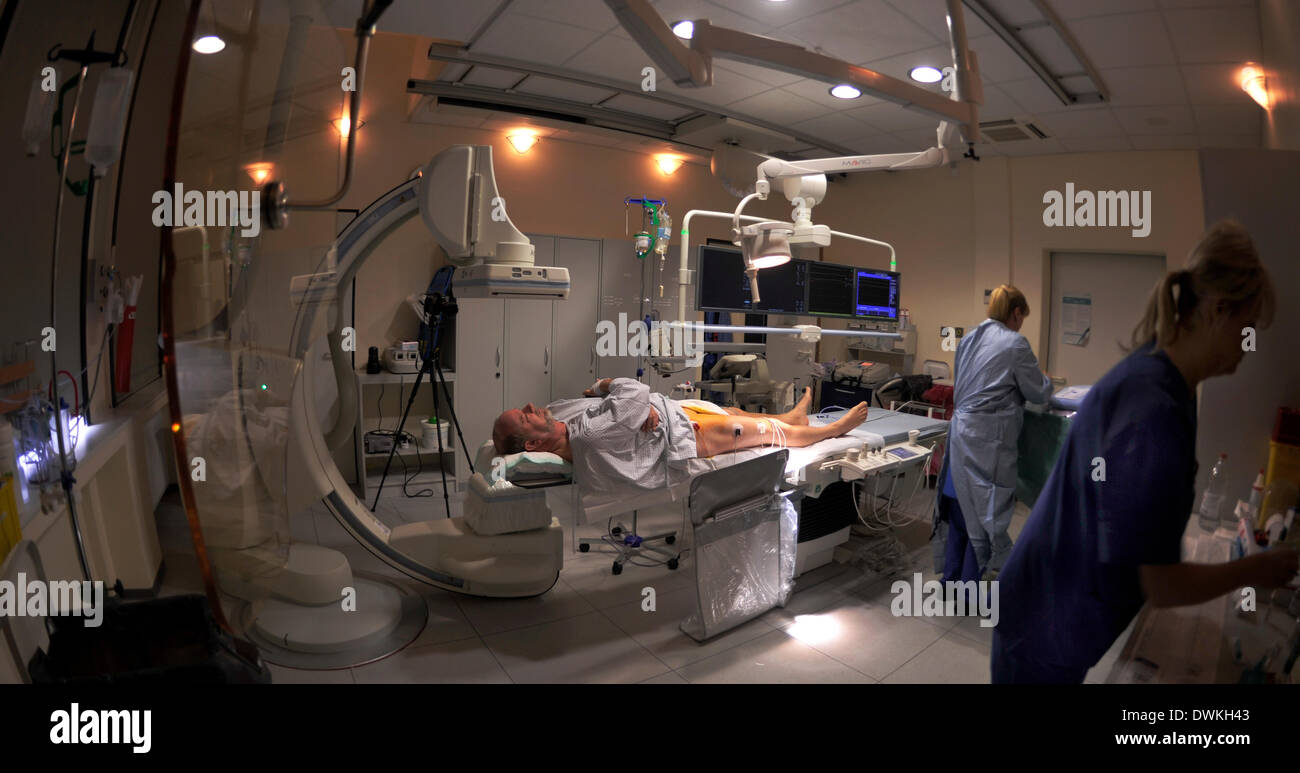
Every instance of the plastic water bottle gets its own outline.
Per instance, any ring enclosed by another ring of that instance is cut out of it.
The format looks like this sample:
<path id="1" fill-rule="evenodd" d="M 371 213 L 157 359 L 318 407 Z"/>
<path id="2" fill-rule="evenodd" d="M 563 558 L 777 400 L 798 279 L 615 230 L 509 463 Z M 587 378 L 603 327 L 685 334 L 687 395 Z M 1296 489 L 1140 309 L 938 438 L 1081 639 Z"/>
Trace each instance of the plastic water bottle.
<path id="1" fill-rule="evenodd" d="M 1221 453 L 1210 473 L 1207 487 L 1203 493 L 1198 511 L 1198 521 L 1201 528 L 1207 531 L 1213 531 L 1218 528 L 1222 520 L 1222 505 L 1226 490 L 1226 465 L 1227 453 Z M 1228 521 L 1227 525 L 1231 528 L 1232 524 Z"/>

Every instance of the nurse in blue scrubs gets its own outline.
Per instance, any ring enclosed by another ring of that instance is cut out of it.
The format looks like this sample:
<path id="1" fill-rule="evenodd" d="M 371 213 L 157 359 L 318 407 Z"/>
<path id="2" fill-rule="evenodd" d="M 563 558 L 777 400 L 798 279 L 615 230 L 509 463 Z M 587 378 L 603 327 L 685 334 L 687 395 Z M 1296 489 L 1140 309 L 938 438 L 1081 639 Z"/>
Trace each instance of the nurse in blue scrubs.
<path id="1" fill-rule="evenodd" d="M 1196 419 L 1195 388 L 1204 379 L 1232 374 L 1243 357 L 1243 328 L 1269 324 L 1275 302 L 1270 280 L 1245 229 L 1232 221 L 1217 224 L 1195 249 L 1186 269 L 1169 272 L 1152 293 L 1145 314 L 1134 333 L 1132 352 L 1091 388 L 1074 420 L 1063 450 L 999 579 L 999 621 L 994 632 L 991 665 L 993 682 L 1078 683 L 1107 651 L 1147 601 L 1159 608 L 1199 604 L 1245 586 L 1272 588 L 1287 583 L 1297 572 L 1296 552 L 1282 547 L 1225 564 L 1196 564 L 1181 561 L 1181 542 L 1194 500 Z"/>
<path id="2" fill-rule="evenodd" d="M 935 558 L 946 580 L 965 581 L 996 575 L 1011 553 L 1012 543 L 1008 532 L 1016 501 L 1017 449 L 1025 402 L 1047 403 L 1052 383 L 1040 368 L 1027 340 L 1019 332 L 1030 310 L 1024 295 L 1014 286 L 1001 285 L 991 293 L 987 319 L 961 341 L 955 356 L 954 408 L 935 509 Z"/>

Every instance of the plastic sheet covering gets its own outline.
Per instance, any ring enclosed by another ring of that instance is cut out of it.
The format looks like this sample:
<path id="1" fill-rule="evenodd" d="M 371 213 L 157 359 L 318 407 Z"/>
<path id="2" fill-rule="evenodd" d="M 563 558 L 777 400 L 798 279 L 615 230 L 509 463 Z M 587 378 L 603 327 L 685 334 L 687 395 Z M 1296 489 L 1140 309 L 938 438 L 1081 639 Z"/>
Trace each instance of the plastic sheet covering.
<path id="1" fill-rule="evenodd" d="M 326 331 L 358 323 L 343 313 L 352 303 L 345 293 L 293 294 L 295 276 L 328 277 L 336 267 L 335 237 L 345 221 L 334 210 L 293 210 L 286 227 L 272 231 L 263 218 L 268 203 L 259 190 L 266 181 L 282 180 L 292 201 L 314 200 L 332 194 L 343 171 L 338 139 L 320 117 L 341 115 L 348 93 L 338 89 L 340 68 L 352 63 L 353 41 L 342 38 L 317 0 L 283 4 L 252 3 L 222 19 L 232 32 L 221 56 L 191 56 L 180 113 L 174 185 L 169 185 L 174 271 L 170 325 L 175 346 L 176 393 L 169 396 L 181 413 L 180 435 L 187 458 L 177 461 L 180 474 L 187 476 L 208 552 L 222 589 L 248 600 L 274 595 L 287 565 L 291 542 L 290 516 L 304 514 L 328 489 L 322 460 L 302 438 L 302 413 L 314 410 L 325 430 L 353 433 L 355 395 L 338 396 L 331 365 L 351 355 L 328 351 Z M 349 461 L 348 448 L 338 443 L 330 449 Z M 340 209 L 365 202 L 366 197 L 339 202 Z"/>
<path id="2" fill-rule="evenodd" d="M 476 472 L 471 478 L 466 493 L 464 504 L 464 515 L 466 522 L 475 533 L 482 535 L 499 535 L 550 527 L 552 516 L 546 504 L 545 489 L 529 489 L 516 486 L 505 480 L 499 480 L 489 484 L 483 474 Z"/>
<path id="3" fill-rule="evenodd" d="M 700 476 L 693 482 L 688 507 L 693 525 L 695 582 L 698 606 L 681 625 L 681 630 L 698 641 L 709 639 L 786 603 L 793 588 L 798 526 L 798 515 L 792 503 L 776 492 L 788 453 L 784 451 Z"/>

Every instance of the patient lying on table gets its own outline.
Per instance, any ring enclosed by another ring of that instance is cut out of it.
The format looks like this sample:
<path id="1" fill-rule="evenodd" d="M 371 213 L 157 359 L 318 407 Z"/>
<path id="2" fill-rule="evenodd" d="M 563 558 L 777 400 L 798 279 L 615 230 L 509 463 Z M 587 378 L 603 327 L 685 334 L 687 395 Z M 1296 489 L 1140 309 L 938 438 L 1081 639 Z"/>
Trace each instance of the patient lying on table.
<path id="1" fill-rule="evenodd" d="M 670 466 L 690 460 L 757 446 L 804 447 L 825 439 L 843 435 L 864 422 L 869 408 L 862 402 L 834 422 L 823 426 L 810 426 L 807 414 L 812 395 L 808 389 L 793 410 L 784 414 L 753 414 L 700 401 L 675 401 L 658 394 L 651 394 L 648 386 L 630 378 L 604 379 L 594 386 L 604 397 L 589 389 L 586 398 L 560 400 L 540 409 L 531 404 L 504 412 L 495 422 L 492 439 L 499 454 L 539 451 L 552 452 L 573 463 L 575 477 L 584 487 L 603 488 L 621 485 L 649 489 L 667 486 Z"/>

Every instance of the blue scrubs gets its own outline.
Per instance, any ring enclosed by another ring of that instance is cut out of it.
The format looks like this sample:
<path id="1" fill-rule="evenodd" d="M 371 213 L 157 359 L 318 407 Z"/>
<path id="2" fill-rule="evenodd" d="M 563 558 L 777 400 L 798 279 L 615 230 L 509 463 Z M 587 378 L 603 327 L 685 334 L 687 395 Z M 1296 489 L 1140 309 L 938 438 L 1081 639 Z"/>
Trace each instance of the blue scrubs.
<path id="1" fill-rule="evenodd" d="M 1061 454 L 999 578 L 1000 620 L 995 630 L 991 665 L 994 682 L 1080 682 L 1129 624 L 1145 602 L 1138 567 L 1180 563 L 1182 538 L 1194 499 L 1196 418 L 1194 396 L 1183 377 L 1166 355 L 1147 346 L 1127 356 L 1091 389 L 1074 419 Z"/>
<path id="2" fill-rule="evenodd" d="M 1047 403 L 1051 393 L 1051 382 L 1042 372 L 1026 338 L 997 321 L 989 318 L 962 339 L 955 356 L 954 412 L 950 424 L 942 477 L 950 478 L 981 572 L 1000 569 L 1009 556 L 1012 546 L 1008 531 L 1015 505 L 1016 465 L 1024 402 Z M 936 497 L 934 524 L 936 563 L 943 561 L 948 523 L 940 509 L 942 494 Z"/>

